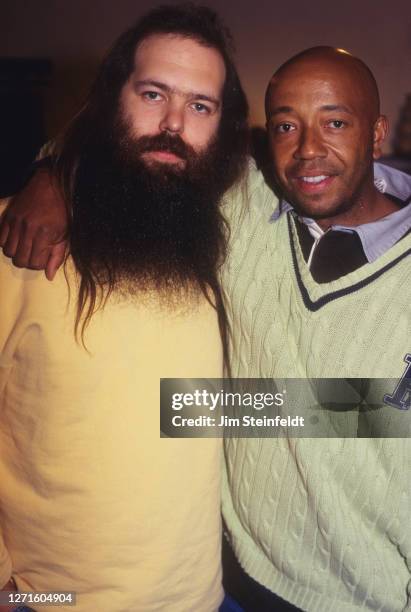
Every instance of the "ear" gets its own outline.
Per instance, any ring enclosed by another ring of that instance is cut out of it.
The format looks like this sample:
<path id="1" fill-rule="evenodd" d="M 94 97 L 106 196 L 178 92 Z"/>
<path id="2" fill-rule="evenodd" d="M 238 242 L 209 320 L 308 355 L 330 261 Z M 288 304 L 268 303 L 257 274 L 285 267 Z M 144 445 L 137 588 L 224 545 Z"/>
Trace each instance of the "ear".
<path id="1" fill-rule="evenodd" d="M 386 116 L 380 115 L 376 121 L 374 125 L 373 132 L 373 158 L 377 159 L 381 156 L 382 152 L 381 148 L 384 141 L 388 133 L 388 121 Z"/>

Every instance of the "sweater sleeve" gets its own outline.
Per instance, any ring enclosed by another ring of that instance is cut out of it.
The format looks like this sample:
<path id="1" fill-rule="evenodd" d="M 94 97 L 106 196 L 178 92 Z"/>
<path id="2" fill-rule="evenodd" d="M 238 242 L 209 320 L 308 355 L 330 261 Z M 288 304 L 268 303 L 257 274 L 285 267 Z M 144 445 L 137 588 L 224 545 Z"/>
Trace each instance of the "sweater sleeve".
<path id="1" fill-rule="evenodd" d="M 279 204 L 278 198 L 267 184 L 261 171 L 257 169 L 254 161 L 251 158 L 248 163 L 248 168 L 243 178 L 239 181 L 225 194 L 222 204 L 222 211 L 230 230 L 230 239 L 245 223 L 251 232 L 250 224 L 257 225 L 261 223 L 267 223 Z"/>

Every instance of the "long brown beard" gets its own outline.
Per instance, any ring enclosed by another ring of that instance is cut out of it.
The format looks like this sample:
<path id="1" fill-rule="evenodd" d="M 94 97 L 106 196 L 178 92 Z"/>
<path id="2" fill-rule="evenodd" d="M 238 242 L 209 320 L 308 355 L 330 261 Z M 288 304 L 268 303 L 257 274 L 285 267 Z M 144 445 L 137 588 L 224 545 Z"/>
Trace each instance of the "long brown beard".
<path id="1" fill-rule="evenodd" d="M 215 276 L 217 267 L 223 259 L 225 250 L 224 227 L 219 208 L 219 202 L 223 189 L 224 170 L 219 163 L 218 144 L 214 141 L 204 153 L 198 155 L 177 136 L 162 134 L 137 140 L 130 138 L 126 127 L 116 125 L 116 143 L 108 142 L 91 143 L 82 152 L 76 174 L 73 206 L 72 253 L 75 262 L 91 272 L 101 287 L 108 283 L 115 290 L 141 292 L 153 289 L 160 293 L 169 294 L 183 289 L 206 286 Z M 187 161 L 184 169 L 167 164 L 147 165 L 141 161 L 141 151 L 160 150 L 172 151 Z"/>

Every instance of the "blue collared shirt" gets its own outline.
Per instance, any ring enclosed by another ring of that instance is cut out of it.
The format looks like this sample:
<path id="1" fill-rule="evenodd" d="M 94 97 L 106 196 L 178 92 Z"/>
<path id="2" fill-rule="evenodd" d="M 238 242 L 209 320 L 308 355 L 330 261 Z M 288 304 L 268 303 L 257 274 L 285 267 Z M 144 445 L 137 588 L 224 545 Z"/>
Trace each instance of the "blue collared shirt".
<path id="1" fill-rule="evenodd" d="M 406 203 L 404 207 L 376 221 L 353 227 L 338 225 L 332 225 L 330 229 L 357 233 L 361 241 L 365 256 L 370 264 L 387 251 L 411 229 L 411 176 L 390 167 L 374 163 L 374 181 L 377 188 L 380 192 L 394 197 Z M 308 261 L 310 265 L 311 258 L 317 244 L 324 232 L 314 220 L 306 217 L 299 217 L 301 221 L 305 223 L 314 239 L 314 244 Z M 292 210 L 292 206 L 283 199 L 269 221 L 275 221 L 284 213 Z"/>

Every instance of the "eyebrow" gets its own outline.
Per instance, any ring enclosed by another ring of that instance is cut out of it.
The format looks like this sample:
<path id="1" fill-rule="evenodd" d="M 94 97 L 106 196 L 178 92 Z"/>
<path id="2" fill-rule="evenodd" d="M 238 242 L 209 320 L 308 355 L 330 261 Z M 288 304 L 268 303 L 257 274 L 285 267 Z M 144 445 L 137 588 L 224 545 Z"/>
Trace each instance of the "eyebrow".
<path id="1" fill-rule="evenodd" d="M 328 104 L 320 107 L 320 111 L 331 111 L 344 112 L 351 115 L 354 113 L 346 106 L 344 105 L 338 105 Z M 293 107 L 287 106 L 279 106 L 271 111 L 270 117 L 280 114 L 285 113 L 283 114 L 295 112 L 294 111 Z"/>
<path id="2" fill-rule="evenodd" d="M 271 111 L 270 116 L 271 117 L 278 114 L 284 113 L 288 113 L 293 112 L 294 109 L 292 107 L 288 106 L 281 106 L 276 108 Z"/>
<path id="3" fill-rule="evenodd" d="M 214 97 L 206 95 L 201 93 L 191 92 L 185 92 L 176 88 L 168 86 L 167 84 L 153 80 L 147 79 L 149 80 L 139 80 L 134 82 L 134 87 L 147 86 L 153 86 L 157 88 L 166 93 L 170 93 L 180 95 L 189 98 L 199 100 L 207 101 L 214 104 L 218 107 L 220 106 L 220 101 Z"/>
<path id="4" fill-rule="evenodd" d="M 325 105 L 321 107 L 321 110 L 327 111 L 331 111 L 344 112 L 352 115 L 353 113 L 347 106 L 343 105 Z"/>

